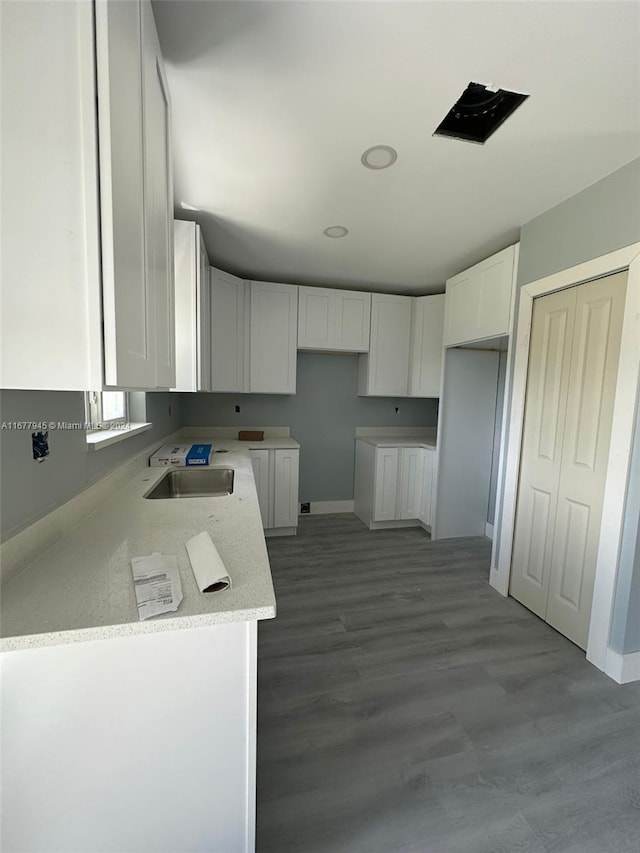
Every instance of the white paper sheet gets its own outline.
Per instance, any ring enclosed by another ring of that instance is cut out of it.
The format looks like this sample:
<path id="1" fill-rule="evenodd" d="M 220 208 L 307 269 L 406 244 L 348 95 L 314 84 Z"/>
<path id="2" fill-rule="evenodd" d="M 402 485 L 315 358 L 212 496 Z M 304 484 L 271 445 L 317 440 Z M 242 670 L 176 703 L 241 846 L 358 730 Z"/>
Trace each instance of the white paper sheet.
<path id="1" fill-rule="evenodd" d="M 172 555 L 152 554 L 152 555 L 133 558 L 131 562 L 134 581 L 136 598 L 140 620 L 144 620 L 161 614 L 176 611 L 183 599 L 181 581 L 176 557 Z"/>

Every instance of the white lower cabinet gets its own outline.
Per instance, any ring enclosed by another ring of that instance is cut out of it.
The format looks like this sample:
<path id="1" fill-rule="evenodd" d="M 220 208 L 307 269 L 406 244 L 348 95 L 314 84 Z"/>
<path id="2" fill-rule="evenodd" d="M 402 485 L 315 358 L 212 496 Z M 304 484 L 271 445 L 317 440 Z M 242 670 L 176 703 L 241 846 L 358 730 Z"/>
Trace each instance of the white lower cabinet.
<path id="1" fill-rule="evenodd" d="M 298 522 L 299 449 L 250 449 L 249 454 L 252 462 L 257 494 L 264 528 L 267 535 L 286 535 L 295 534 Z"/>
<path id="2" fill-rule="evenodd" d="M 354 513 L 370 528 L 390 526 L 420 525 L 431 527 L 433 513 L 433 488 L 435 468 L 435 449 L 421 447 L 378 447 L 357 439 L 354 493 Z"/>

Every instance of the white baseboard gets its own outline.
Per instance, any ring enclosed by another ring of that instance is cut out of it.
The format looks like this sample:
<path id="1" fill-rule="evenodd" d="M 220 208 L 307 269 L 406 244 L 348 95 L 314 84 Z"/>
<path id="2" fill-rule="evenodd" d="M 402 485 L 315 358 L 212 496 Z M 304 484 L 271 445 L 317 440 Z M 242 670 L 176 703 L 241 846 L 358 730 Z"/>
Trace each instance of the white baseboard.
<path id="1" fill-rule="evenodd" d="M 627 654 L 620 654 L 608 648 L 606 657 L 605 670 L 606 674 L 618 683 L 623 684 L 640 680 L 640 652 L 636 652 Z"/>
<path id="2" fill-rule="evenodd" d="M 310 514 L 320 514 L 343 513 L 352 513 L 354 509 L 354 500 L 344 500 L 342 501 L 332 501 L 310 502 Z"/>
<path id="3" fill-rule="evenodd" d="M 491 540 L 493 540 L 494 532 L 494 525 L 487 522 L 485 525 L 485 537 Z"/>

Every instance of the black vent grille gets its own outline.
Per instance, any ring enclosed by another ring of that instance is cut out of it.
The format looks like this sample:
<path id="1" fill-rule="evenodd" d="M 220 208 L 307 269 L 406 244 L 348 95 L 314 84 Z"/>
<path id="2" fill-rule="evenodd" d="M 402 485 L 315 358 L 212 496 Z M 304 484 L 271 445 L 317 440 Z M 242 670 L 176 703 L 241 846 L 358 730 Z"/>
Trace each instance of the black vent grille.
<path id="1" fill-rule="evenodd" d="M 502 89 L 493 90 L 482 84 L 470 82 L 458 100 L 435 131 L 433 136 L 441 136 L 483 144 L 512 113 L 530 96 Z"/>

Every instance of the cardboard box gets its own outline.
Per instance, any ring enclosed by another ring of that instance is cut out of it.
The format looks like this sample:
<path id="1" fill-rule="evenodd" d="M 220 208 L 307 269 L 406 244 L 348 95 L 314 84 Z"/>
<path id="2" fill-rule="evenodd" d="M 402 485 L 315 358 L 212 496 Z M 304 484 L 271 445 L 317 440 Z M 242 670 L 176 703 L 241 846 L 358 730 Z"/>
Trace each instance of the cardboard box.
<path id="1" fill-rule="evenodd" d="M 165 467 L 170 466 L 181 467 L 185 467 L 187 456 L 191 448 L 190 444 L 185 445 L 169 444 L 161 447 L 150 457 L 149 462 L 150 467 Z"/>

